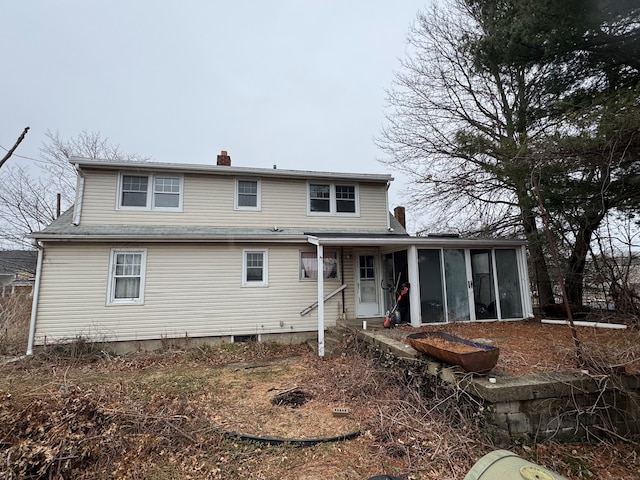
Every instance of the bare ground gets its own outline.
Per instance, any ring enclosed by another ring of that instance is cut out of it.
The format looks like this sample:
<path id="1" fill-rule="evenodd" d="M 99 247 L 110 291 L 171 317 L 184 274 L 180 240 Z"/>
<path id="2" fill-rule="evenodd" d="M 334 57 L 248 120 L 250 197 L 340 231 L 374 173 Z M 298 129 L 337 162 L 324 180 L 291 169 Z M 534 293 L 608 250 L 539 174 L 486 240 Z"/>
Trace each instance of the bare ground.
<path id="1" fill-rule="evenodd" d="M 481 456 L 495 449 L 488 438 L 458 409 L 441 410 L 441 398 L 426 398 L 408 384 L 400 373 L 383 368 L 372 359 L 353 354 L 319 360 L 302 345 L 283 346 L 251 343 L 207 349 L 116 357 L 100 351 L 84 351 L 87 346 L 64 351 L 42 352 L 29 360 L 0 366 L 0 478 L 75 478 L 310 479 L 364 479 L 384 473 L 415 479 L 461 479 Z M 597 445 L 547 443 L 515 446 L 511 449 L 525 458 L 556 471 L 570 479 L 640 479 L 637 438 L 621 439 L 609 438 Z M 492 335 L 501 348 L 501 363 L 496 367 L 512 374 L 573 365 L 553 333 L 546 341 L 536 327 L 520 321 L 502 333 L 486 324 L 483 330 L 450 332 L 482 339 Z M 361 435 L 350 441 L 319 443 L 308 447 L 280 446 L 242 441 L 228 434 L 232 432 L 285 439 L 320 439 L 357 431 Z M 286 392 L 303 392 L 306 401 L 300 405 L 274 404 L 272 399 Z M 348 416 L 334 416 L 335 407 L 348 412 Z M 460 395 L 454 390 L 443 395 Z M 531 354 L 524 346 L 531 342 Z"/>

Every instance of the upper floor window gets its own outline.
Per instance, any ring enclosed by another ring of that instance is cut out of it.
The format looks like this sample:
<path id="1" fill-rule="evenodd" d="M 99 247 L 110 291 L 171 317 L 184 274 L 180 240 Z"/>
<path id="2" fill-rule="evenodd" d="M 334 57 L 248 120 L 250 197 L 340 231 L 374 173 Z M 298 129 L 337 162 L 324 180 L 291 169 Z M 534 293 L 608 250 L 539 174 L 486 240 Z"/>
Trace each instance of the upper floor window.
<path id="1" fill-rule="evenodd" d="M 242 210 L 261 210 L 261 182 L 258 180 L 236 179 L 235 208 Z"/>
<path id="2" fill-rule="evenodd" d="M 140 175 L 120 174 L 118 198 L 118 208 L 129 209 L 181 210 L 182 206 L 182 177 L 160 174 Z"/>
<path id="3" fill-rule="evenodd" d="M 107 304 L 140 304 L 144 303 L 144 282 L 146 258 L 146 250 L 124 250 L 112 250 L 110 261 L 110 274 L 109 279 Z"/>
<path id="4" fill-rule="evenodd" d="M 317 183 L 309 183 L 308 188 L 308 210 L 309 214 L 320 214 L 355 215 L 359 214 L 358 191 L 357 185 L 351 184 Z"/>

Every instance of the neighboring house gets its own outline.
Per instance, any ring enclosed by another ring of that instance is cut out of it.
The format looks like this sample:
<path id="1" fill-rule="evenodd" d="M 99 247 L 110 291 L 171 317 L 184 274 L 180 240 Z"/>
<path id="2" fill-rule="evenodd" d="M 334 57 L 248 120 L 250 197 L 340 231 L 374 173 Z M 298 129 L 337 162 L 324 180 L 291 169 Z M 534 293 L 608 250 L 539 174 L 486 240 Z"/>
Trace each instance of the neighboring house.
<path id="1" fill-rule="evenodd" d="M 123 342 L 131 348 L 144 348 L 143 342 L 174 338 L 209 339 L 217 336 L 232 342 L 250 336 L 260 339 L 307 338 L 317 333 L 321 356 L 324 351 L 324 330 L 341 318 L 383 318 L 392 301 L 386 287 L 400 281 L 410 281 L 410 320 L 415 327 L 428 322 L 486 319 L 520 319 L 531 315 L 524 240 L 475 240 L 449 237 L 410 237 L 404 230 L 404 209 L 397 208 L 395 217 L 388 212 L 388 191 L 391 175 L 318 172 L 235 167 L 224 150 L 215 165 L 121 163 L 79 158 L 70 159 L 79 173 L 75 206 L 42 231 L 32 235 L 40 249 L 29 349 L 36 345 L 84 337 L 96 341 Z"/>
<path id="2" fill-rule="evenodd" d="M 25 290 L 31 291 L 34 283 L 36 270 L 38 252 L 34 250 L 0 250 L 0 296 L 4 297 L 10 294 Z"/>

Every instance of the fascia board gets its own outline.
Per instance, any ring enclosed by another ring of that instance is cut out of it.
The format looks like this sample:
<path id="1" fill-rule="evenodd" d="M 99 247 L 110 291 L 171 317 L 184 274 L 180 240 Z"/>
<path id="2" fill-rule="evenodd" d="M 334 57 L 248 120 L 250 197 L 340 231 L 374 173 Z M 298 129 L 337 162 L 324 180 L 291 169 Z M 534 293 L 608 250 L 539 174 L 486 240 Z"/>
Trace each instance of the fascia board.
<path id="1" fill-rule="evenodd" d="M 268 177 L 281 178 L 341 180 L 380 183 L 385 183 L 393 181 L 393 176 L 386 174 L 346 173 L 297 170 L 276 169 L 224 166 L 201 164 L 185 164 L 150 162 L 115 162 L 77 157 L 71 157 L 69 161 L 79 169 L 97 169 L 139 171 L 176 171 L 184 173 L 192 173 L 216 175 Z"/>

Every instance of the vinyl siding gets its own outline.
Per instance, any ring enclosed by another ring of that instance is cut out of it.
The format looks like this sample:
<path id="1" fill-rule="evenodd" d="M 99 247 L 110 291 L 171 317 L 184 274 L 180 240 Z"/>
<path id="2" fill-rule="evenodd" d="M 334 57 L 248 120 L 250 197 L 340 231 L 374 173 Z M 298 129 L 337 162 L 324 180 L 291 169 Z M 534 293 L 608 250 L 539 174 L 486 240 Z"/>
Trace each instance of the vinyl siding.
<path id="1" fill-rule="evenodd" d="M 116 210 L 118 173 L 110 171 L 86 171 L 81 223 L 88 224 L 204 225 L 227 227 L 285 227 L 340 230 L 380 230 L 386 228 L 388 212 L 386 201 L 385 185 L 377 183 L 359 183 L 359 216 L 330 215 L 326 216 L 307 216 L 307 182 L 303 180 L 266 178 L 261 179 L 261 211 L 234 210 L 235 177 L 218 177 L 211 175 L 185 175 L 183 183 L 183 212 Z"/>
<path id="2" fill-rule="evenodd" d="M 243 250 L 256 245 L 165 244 L 127 245 L 87 244 L 54 244 L 46 245 L 43 266 L 36 327 L 36 344 L 73 339 L 80 336 L 96 341 L 128 341 L 189 336 L 197 337 L 317 331 L 317 308 L 302 317 L 299 312 L 317 300 L 317 282 L 299 280 L 299 251 L 309 245 L 267 245 L 268 253 L 268 287 L 241 287 Z M 144 305 L 106 305 L 110 250 L 120 248 L 147 249 Z M 325 303 L 325 325 L 330 327 L 341 312 L 342 295 L 338 294 Z M 325 294 L 341 285 L 341 280 L 325 280 Z M 348 259 L 344 264 L 345 280 L 353 278 L 352 262 Z M 344 296 L 353 302 L 353 283 L 349 283 Z M 348 303 L 348 309 L 353 313 L 354 305 Z"/>

